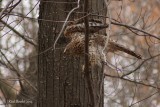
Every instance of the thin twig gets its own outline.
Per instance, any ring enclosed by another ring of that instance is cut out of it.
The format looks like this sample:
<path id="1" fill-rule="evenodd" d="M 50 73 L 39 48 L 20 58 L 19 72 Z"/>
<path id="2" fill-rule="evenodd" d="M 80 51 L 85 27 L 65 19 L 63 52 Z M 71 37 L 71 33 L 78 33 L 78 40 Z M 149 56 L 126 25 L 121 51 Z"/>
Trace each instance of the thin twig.
<path id="1" fill-rule="evenodd" d="M 19 78 L 23 78 L 24 80 L 24 82 L 25 80 L 27 84 L 28 83 L 37 93 L 37 91 L 36 87 L 31 84 L 26 78 L 21 75 L 19 71 L 15 68 L 5 55 L 0 49 L 0 52 L 7 62 L 11 67 L 7 67 L 6 63 L 5 65 L 6 67 L 11 69 L 11 70 L 15 72 L 18 77 Z M 24 89 L 21 81 L 19 81 L 20 84 L 22 89 Z"/>
<path id="2" fill-rule="evenodd" d="M 9 5 L 13 3 L 14 0 L 11 1 L 10 2 L 9 1 L 5 8 L 4 8 L 4 10 L 2 10 L 2 13 L 0 13 L 0 19 L 2 19 L 9 13 L 22 1 L 20 0 L 16 3 L 15 4 L 9 7 Z M 7 11 L 7 13 L 5 15 L 3 15 L 7 9 L 9 9 L 9 11 Z M 3 16 L 2 15 L 3 15 Z"/>
<path id="3" fill-rule="evenodd" d="M 137 68 L 132 71 L 130 71 L 130 72 L 123 75 L 120 77 L 124 77 L 131 74 L 132 73 L 138 70 L 143 64 L 149 60 L 157 57 L 160 56 L 160 54 L 158 54 L 156 55 L 144 60 Z"/>
<path id="4" fill-rule="evenodd" d="M 0 22 L 10 29 L 11 30 L 25 41 L 36 47 L 38 45 L 28 39 L 26 38 L 24 38 L 26 37 L 21 34 L 16 30 L 12 27 L 2 20 L 0 20 Z"/>
<path id="5" fill-rule="evenodd" d="M 112 18 L 113 21 L 111 21 L 111 24 L 125 27 L 129 29 L 129 28 L 143 33 L 148 35 L 144 35 L 146 36 L 150 36 L 159 40 L 160 40 L 159 36 L 157 35 L 152 34 L 144 30 L 136 28 L 136 27 L 122 23 L 118 22 L 117 20 Z M 106 18 L 110 18 L 109 17 L 101 15 L 92 14 L 90 15 L 97 16 Z M 115 21 L 116 21 L 116 22 L 115 23 Z M 141 34 L 141 36 L 142 36 L 142 35 Z"/>
<path id="6" fill-rule="evenodd" d="M 123 77 L 110 75 L 105 73 L 104 75 L 108 77 L 115 78 L 127 81 L 133 83 L 145 86 L 154 88 L 160 90 L 160 88 L 149 84 L 147 84 L 140 82 L 134 81 L 136 80 L 127 79 Z"/>
<path id="7" fill-rule="evenodd" d="M 130 107 L 134 106 L 136 104 L 146 100 L 147 99 L 148 99 L 156 94 L 160 93 L 158 92 L 160 91 L 157 91 L 147 97 L 140 100 L 134 103 L 129 106 Z"/>
<path id="8" fill-rule="evenodd" d="M 74 11 L 80 7 L 79 2 L 80 4 L 80 0 L 78 0 L 77 5 L 76 7 L 71 10 L 68 14 L 66 19 L 65 20 L 61 30 L 55 41 L 53 45 L 42 52 L 37 55 L 39 55 L 43 54 L 47 52 L 53 48 L 54 51 L 56 49 L 56 45 L 60 37 L 61 36 L 66 25 L 70 16 L 73 12 Z M 49 21 L 50 21 L 50 20 L 46 20 Z M 40 18 L 40 20 L 41 20 L 41 19 Z M 51 21 L 51 22 L 52 22 L 53 21 Z"/>
<path id="9" fill-rule="evenodd" d="M 107 8 L 107 13 L 109 17 L 108 23 L 109 21 L 108 25 L 109 23 L 108 33 L 107 31 L 107 36 L 104 48 L 102 50 L 102 54 L 104 58 L 104 62 L 106 62 L 107 61 L 106 54 L 104 51 L 106 50 L 110 37 L 111 25 L 111 16 L 109 6 L 109 0 L 107 1 L 105 0 L 105 1 Z"/>
<path id="10" fill-rule="evenodd" d="M 80 7 L 79 2 L 80 4 L 80 0 L 78 0 L 77 5 L 77 6 L 70 11 L 67 16 L 61 30 L 55 41 L 53 45 L 53 49 L 55 50 L 57 42 L 58 41 L 60 37 L 63 32 L 64 29 L 66 25 L 68 20 L 72 13 L 73 12 Z M 49 49 L 45 50 L 48 51 L 48 50 Z M 52 48 L 52 47 L 51 46 L 51 48 Z"/>
<path id="11" fill-rule="evenodd" d="M 6 4 L 5 8 L 3 8 L 3 9 L 0 13 L 0 20 L 2 16 L 9 6 L 14 0 L 12 0 Z"/>
<path id="12" fill-rule="evenodd" d="M 136 28 L 137 27 L 130 26 L 126 24 L 114 22 L 112 20 L 111 24 L 122 26 L 126 27 L 126 28 L 135 30 L 141 32 L 145 34 L 148 34 L 144 36 L 149 36 L 157 39 L 160 40 L 160 38 L 157 36 L 147 32 L 144 30 Z"/>

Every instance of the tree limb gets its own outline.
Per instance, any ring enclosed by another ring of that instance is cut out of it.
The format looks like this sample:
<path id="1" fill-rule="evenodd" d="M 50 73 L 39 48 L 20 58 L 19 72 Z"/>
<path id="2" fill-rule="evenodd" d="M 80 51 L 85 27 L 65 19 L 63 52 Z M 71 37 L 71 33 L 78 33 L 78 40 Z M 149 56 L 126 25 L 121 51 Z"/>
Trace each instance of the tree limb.
<path id="1" fill-rule="evenodd" d="M 0 22 L 6 26 L 16 34 L 24 40 L 32 45 L 36 47 L 38 45 L 28 39 L 23 35 L 21 34 L 16 30 L 12 27 L 2 20 L 0 20 Z"/>
<path id="2" fill-rule="evenodd" d="M 91 102 L 91 107 L 95 107 L 95 101 L 93 89 L 92 84 L 91 77 L 90 73 L 91 75 L 91 71 L 89 69 L 89 26 L 88 17 L 86 17 L 84 18 L 85 30 L 85 53 L 84 51 L 85 55 L 84 53 L 85 59 L 85 76 L 87 83 L 89 91 L 89 94 Z M 84 0 L 84 16 L 86 16 L 88 12 L 88 7 L 89 3 L 88 5 L 88 0 Z"/>

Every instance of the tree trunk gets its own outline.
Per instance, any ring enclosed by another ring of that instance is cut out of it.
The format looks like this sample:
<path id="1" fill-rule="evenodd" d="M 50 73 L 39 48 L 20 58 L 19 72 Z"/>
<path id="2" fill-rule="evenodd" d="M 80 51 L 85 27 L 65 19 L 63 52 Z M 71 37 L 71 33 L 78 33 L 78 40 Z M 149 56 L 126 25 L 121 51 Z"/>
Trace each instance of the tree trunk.
<path id="1" fill-rule="evenodd" d="M 60 31 L 62 27 L 63 23 L 57 22 L 55 21 L 64 21 L 67 15 L 68 11 L 69 11 L 77 5 L 78 4 L 72 3 L 57 3 L 53 0 L 50 0 L 50 2 L 46 2 L 49 0 L 43 0 L 41 1 L 40 2 L 40 8 L 39 19 L 43 19 L 44 20 L 39 20 L 38 45 L 39 43 L 38 54 L 39 52 L 38 61 L 38 88 L 39 92 L 38 97 L 38 107 L 90 107 L 91 104 L 89 96 L 89 92 L 84 74 L 82 70 L 82 64 L 84 63 L 84 59 L 79 57 L 67 56 L 63 54 L 64 47 L 65 47 L 67 43 L 62 34 L 56 46 L 56 48 L 54 51 L 53 46 L 55 39 Z M 95 101 L 96 107 L 103 107 L 103 70 L 97 67 L 95 67 L 91 74 L 92 80 L 92 84 L 95 95 Z M 89 8 L 90 12 L 98 12 L 95 14 L 104 15 L 106 14 L 105 10 L 101 10 L 104 8 L 104 1 L 102 0 L 89 0 L 90 7 Z M 71 16 L 69 20 L 73 20 L 79 18 L 84 15 L 83 14 L 79 12 L 83 12 L 83 5 L 84 1 L 81 1 L 80 6 L 80 8 L 74 12 Z M 58 2 L 73 2 L 76 0 L 60 0 Z M 97 18 L 99 17 L 95 17 L 93 18 Z"/>

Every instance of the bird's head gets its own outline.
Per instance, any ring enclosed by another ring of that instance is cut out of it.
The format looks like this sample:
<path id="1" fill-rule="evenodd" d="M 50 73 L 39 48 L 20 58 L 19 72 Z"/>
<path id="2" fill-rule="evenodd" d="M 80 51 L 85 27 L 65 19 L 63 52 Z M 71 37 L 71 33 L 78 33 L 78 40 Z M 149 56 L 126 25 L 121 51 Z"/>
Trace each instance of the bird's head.
<path id="1" fill-rule="evenodd" d="M 73 33 L 78 33 L 76 32 L 84 33 L 85 31 L 85 25 L 83 20 L 79 20 L 81 21 L 74 22 L 70 24 L 67 25 L 65 30 L 64 31 L 64 36 L 68 38 L 71 38 Z M 91 33 L 95 33 L 99 31 L 108 27 L 108 24 L 103 24 L 102 21 L 93 19 L 92 19 L 90 20 L 89 21 L 89 32 Z"/>

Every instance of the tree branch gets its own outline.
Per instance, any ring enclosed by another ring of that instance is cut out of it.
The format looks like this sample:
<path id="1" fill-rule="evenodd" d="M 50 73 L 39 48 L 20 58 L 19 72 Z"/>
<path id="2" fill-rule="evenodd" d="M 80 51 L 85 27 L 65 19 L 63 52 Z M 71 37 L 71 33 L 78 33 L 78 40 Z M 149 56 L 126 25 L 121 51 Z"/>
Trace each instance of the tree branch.
<path id="1" fill-rule="evenodd" d="M 5 55 L 0 49 L 0 52 L 10 66 L 9 68 L 16 73 L 17 77 L 19 78 L 23 78 L 26 82 L 27 83 L 37 92 L 36 86 L 35 88 L 26 78 L 21 75 L 19 71 L 15 68 Z M 22 89 L 24 89 L 23 86 L 22 82 L 21 81 L 20 79 L 19 81 L 20 85 Z M 6 64 L 4 65 L 8 68 Z M 0 62 L 1 62 L 1 61 L 0 60 Z M 3 63 L 2 62 L 2 64 L 3 64 Z"/>
<path id="2" fill-rule="evenodd" d="M 160 54 L 158 54 L 156 55 L 144 60 L 137 68 L 132 71 L 130 71 L 130 72 L 125 74 L 121 76 L 122 78 L 128 75 L 129 75 L 137 70 L 147 61 L 156 57 L 160 56 Z"/>
<path id="3" fill-rule="evenodd" d="M 91 71 L 89 69 L 89 26 L 88 17 L 86 17 L 84 18 L 85 28 L 85 50 L 84 54 L 85 58 L 85 75 L 89 91 L 89 94 L 91 102 L 91 107 L 95 107 L 95 101 L 93 89 L 92 84 L 91 77 L 90 73 L 91 75 Z M 84 3 L 84 16 L 86 16 L 88 12 L 88 0 L 85 0 Z"/>
<path id="4" fill-rule="evenodd" d="M 138 84 L 145 86 L 150 87 L 157 89 L 159 89 L 160 91 L 160 88 L 149 84 L 141 83 L 143 82 L 138 82 L 134 80 L 127 79 L 123 77 L 117 76 L 109 75 L 105 73 L 104 75 L 108 77 L 120 79 L 133 83 Z"/>
<path id="5" fill-rule="evenodd" d="M 2 16 L 9 6 L 14 0 L 12 0 L 6 4 L 5 8 L 3 8 L 3 9 L 0 13 L 0 20 Z"/>
<path id="6" fill-rule="evenodd" d="M 0 19 L 4 18 L 9 13 L 22 1 L 20 0 L 16 3 L 14 5 L 10 6 L 10 4 L 12 4 L 14 0 L 12 0 L 6 4 L 5 8 L 2 9 L 2 11 L 0 12 Z M 9 9 L 9 11 L 7 11 L 7 13 L 5 13 L 7 9 Z M 3 16 L 2 15 L 5 13 L 5 15 Z M 10 6 L 10 7 L 9 6 Z"/>
<path id="7" fill-rule="evenodd" d="M 122 26 L 127 27 L 125 28 L 131 29 L 142 32 L 143 33 L 149 35 L 149 36 L 157 39 L 160 40 L 160 38 L 157 36 L 149 33 L 141 29 L 135 28 L 137 27 L 130 26 L 126 24 L 114 22 L 112 20 L 111 24 Z"/>
<path id="8" fill-rule="evenodd" d="M 0 22 L 6 26 L 16 34 L 23 39 L 25 40 L 23 41 L 25 41 L 36 47 L 38 45 L 28 39 L 26 38 L 24 38 L 26 37 L 21 34 L 16 30 L 12 27 L 2 20 L 0 20 Z"/>
<path id="9" fill-rule="evenodd" d="M 141 32 L 148 35 L 145 36 L 150 36 L 159 40 L 160 40 L 160 38 L 156 35 L 154 35 L 145 31 L 146 30 L 139 29 L 135 27 L 122 23 L 121 23 L 115 19 L 112 18 L 113 21 L 111 21 L 111 24 L 125 27 L 130 30 L 131 29 Z M 109 17 L 101 15 L 94 14 L 90 14 L 93 16 L 97 16 L 106 18 L 110 18 Z"/>

